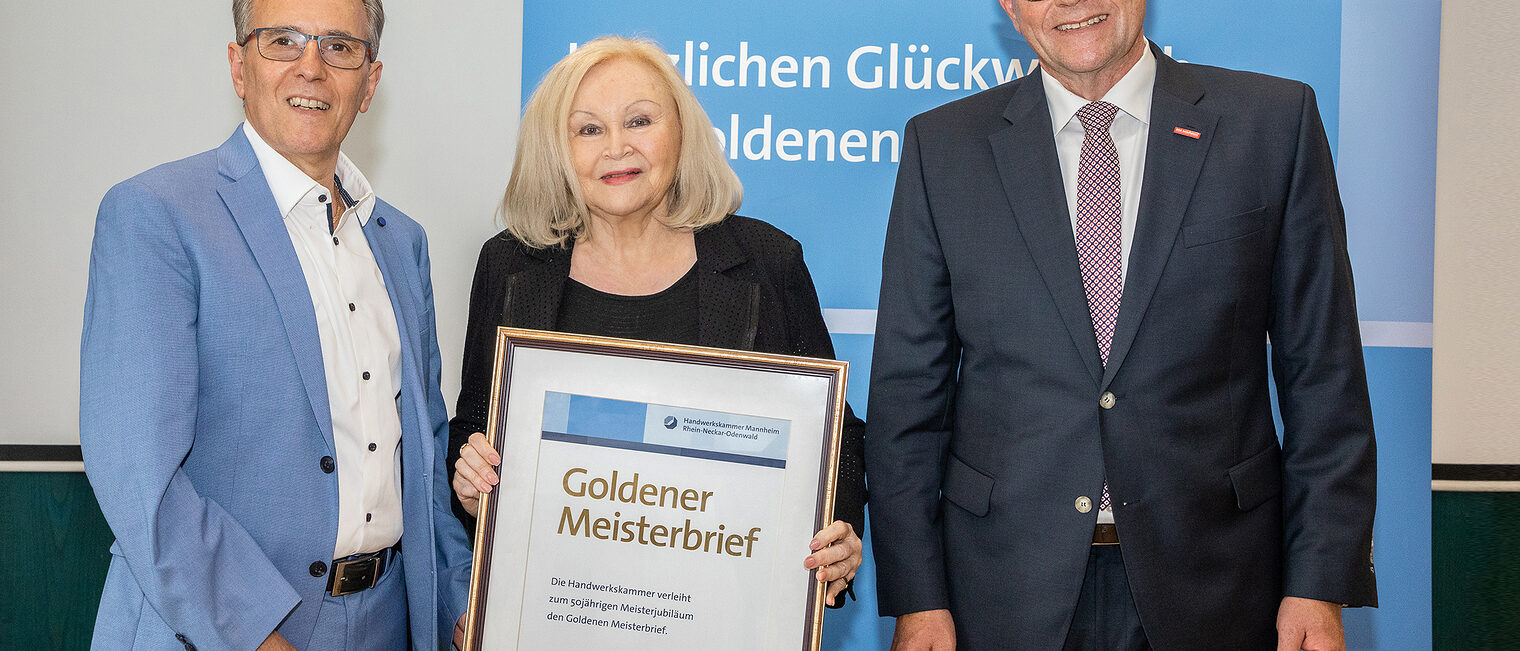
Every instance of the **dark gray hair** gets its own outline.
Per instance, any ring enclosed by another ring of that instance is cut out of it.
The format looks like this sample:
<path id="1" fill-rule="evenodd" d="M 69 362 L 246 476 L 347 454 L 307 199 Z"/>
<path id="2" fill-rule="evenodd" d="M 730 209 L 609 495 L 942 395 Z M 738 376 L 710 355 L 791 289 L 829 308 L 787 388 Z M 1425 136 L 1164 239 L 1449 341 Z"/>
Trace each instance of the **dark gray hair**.
<path id="1" fill-rule="evenodd" d="M 381 35 L 384 24 L 384 12 L 381 0 L 361 0 L 367 16 L 369 33 L 365 38 L 371 45 L 371 55 L 377 57 Z M 242 43 L 253 29 L 249 24 L 254 0 L 233 0 L 233 13 L 236 41 Z"/>

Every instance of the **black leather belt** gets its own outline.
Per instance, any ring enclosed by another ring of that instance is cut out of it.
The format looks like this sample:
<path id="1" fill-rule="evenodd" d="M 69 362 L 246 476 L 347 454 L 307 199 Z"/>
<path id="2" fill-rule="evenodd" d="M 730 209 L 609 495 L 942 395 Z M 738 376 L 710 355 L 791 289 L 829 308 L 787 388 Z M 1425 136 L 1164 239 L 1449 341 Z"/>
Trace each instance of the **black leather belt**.
<path id="1" fill-rule="evenodd" d="M 355 593 L 374 587 L 380 580 L 400 546 L 399 541 L 395 546 L 374 552 L 354 555 L 333 561 L 329 576 L 328 591 L 331 596 L 337 597 Z"/>
<path id="2" fill-rule="evenodd" d="M 1119 544 L 1119 540 L 1115 524 L 1096 524 L 1094 531 L 1092 545 L 1115 545 Z"/>

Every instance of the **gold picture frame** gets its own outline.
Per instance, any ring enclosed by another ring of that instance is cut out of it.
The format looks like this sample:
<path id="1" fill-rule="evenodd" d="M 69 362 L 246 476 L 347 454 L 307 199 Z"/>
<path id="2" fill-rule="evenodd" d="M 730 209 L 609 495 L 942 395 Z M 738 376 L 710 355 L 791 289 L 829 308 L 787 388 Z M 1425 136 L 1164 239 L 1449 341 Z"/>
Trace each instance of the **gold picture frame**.
<path id="1" fill-rule="evenodd" d="M 702 648 L 820 648 L 825 586 L 800 566 L 812 533 L 832 521 L 849 362 L 499 327 L 486 436 L 502 457 L 501 485 L 480 499 L 463 651 L 614 644 L 616 648 L 687 648 L 694 638 Z"/>

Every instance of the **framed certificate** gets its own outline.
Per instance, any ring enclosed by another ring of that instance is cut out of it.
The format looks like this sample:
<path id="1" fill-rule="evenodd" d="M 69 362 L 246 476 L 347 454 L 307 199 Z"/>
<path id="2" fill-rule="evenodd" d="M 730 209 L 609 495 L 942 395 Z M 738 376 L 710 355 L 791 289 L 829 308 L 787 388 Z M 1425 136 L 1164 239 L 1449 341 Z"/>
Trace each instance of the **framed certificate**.
<path id="1" fill-rule="evenodd" d="M 812 535 L 831 521 L 848 362 L 500 328 L 487 436 L 503 459 L 499 486 L 481 501 L 464 650 L 579 648 L 656 649 L 818 649 L 821 635 L 824 589 L 802 565 Z"/>

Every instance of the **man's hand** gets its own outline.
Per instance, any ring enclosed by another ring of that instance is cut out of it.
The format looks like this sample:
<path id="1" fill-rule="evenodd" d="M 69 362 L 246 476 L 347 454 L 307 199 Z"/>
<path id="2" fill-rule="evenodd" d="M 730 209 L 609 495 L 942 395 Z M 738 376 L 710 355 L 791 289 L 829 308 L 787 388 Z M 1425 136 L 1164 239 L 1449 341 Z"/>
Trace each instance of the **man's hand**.
<path id="1" fill-rule="evenodd" d="M 1346 651 L 1340 606 L 1334 603 L 1298 597 L 1284 597 L 1281 602 L 1276 622 L 1278 637 L 1277 651 Z"/>
<path id="2" fill-rule="evenodd" d="M 295 647 L 288 642 L 282 635 L 277 632 L 271 632 L 269 636 L 264 640 L 256 651 L 297 651 Z"/>
<path id="3" fill-rule="evenodd" d="M 466 621 L 468 613 L 460 617 L 456 624 L 453 635 L 453 645 L 459 649 L 463 649 L 465 633 Z"/>
<path id="4" fill-rule="evenodd" d="M 890 651 L 953 651 L 956 646 L 955 628 L 952 616 L 948 610 L 940 609 L 905 614 L 897 618 L 894 636 Z"/>

